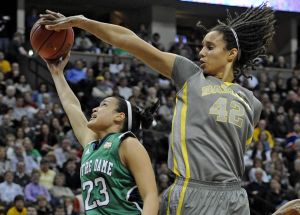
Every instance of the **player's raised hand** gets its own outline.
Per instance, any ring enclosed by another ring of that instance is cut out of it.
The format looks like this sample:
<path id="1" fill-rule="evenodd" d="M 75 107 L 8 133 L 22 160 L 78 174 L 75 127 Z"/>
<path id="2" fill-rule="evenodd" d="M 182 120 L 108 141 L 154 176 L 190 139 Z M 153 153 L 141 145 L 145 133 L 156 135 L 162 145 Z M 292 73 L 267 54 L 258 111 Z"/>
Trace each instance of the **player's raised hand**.
<path id="1" fill-rule="evenodd" d="M 40 24 L 45 25 L 45 28 L 49 30 L 59 30 L 66 29 L 70 27 L 76 27 L 76 25 L 77 21 L 83 18 L 85 18 L 84 17 L 80 15 L 74 16 L 66 17 L 62 14 L 58 12 L 54 12 L 50 10 L 46 10 L 46 13 L 44 14 L 40 14 L 41 19 L 42 17 Z"/>
<path id="2" fill-rule="evenodd" d="M 69 60 L 70 56 L 70 50 L 68 53 L 56 61 L 49 61 L 44 59 L 44 60 L 46 63 L 48 68 L 52 75 L 57 75 L 63 72 L 65 67 L 67 64 Z"/>

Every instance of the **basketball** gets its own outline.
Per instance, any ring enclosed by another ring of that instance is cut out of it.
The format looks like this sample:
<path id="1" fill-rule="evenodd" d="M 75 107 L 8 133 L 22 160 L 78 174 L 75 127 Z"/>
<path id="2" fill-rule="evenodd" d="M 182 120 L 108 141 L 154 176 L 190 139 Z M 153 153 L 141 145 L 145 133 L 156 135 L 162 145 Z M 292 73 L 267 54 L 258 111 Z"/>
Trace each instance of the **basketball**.
<path id="1" fill-rule="evenodd" d="M 72 28 L 70 28 L 58 31 L 47 30 L 44 25 L 40 25 L 39 19 L 33 26 L 30 33 L 30 42 L 33 49 L 38 55 L 47 60 L 54 61 L 58 59 L 64 55 L 71 49 L 74 42 L 74 32 Z"/>

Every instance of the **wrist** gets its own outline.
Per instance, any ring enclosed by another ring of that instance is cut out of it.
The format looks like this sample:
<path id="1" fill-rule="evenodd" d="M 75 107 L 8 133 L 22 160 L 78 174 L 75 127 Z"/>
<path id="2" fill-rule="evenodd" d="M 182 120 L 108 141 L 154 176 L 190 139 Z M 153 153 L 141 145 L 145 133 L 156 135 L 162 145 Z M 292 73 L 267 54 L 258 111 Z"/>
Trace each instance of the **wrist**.
<path id="1" fill-rule="evenodd" d="M 80 28 L 84 27 L 85 23 L 88 21 L 88 17 L 87 19 L 86 17 L 82 15 L 78 15 L 78 17 L 77 15 L 74 21 L 74 27 L 76 27 Z"/>

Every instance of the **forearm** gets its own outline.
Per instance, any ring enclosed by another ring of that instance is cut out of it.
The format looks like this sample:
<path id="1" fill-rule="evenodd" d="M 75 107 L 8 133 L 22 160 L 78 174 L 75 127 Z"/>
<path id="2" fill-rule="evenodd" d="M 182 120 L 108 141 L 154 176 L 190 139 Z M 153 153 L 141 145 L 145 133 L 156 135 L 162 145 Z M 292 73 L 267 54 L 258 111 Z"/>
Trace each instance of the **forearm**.
<path id="1" fill-rule="evenodd" d="M 81 17 L 81 18 L 76 20 L 75 23 L 75 27 L 81 28 L 82 29 L 92 34 L 101 40 L 107 43 L 123 49 L 129 51 L 127 50 L 130 46 L 125 45 L 131 40 L 128 40 L 129 37 L 138 37 L 135 33 L 128 29 L 121 26 L 116 25 L 107 23 L 100 22 L 86 18 L 82 16 Z"/>
<path id="2" fill-rule="evenodd" d="M 80 102 L 79 101 L 71 89 L 66 80 L 63 73 L 59 73 L 61 74 L 52 74 L 53 80 L 55 84 L 56 89 L 62 105 L 67 114 L 68 115 L 69 115 L 68 112 L 69 107 L 76 106 L 80 108 L 81 108 Z"/>
<path id="3" fill-rule="evenodd" d="M 157 193 L 155 192 L 151 192 L 153 193 L 149 193 L 144 197 L 143 202 L 143 206 L 142 215 L 150 215 L 157 214 L 158 212 L 158 204 Z"/>

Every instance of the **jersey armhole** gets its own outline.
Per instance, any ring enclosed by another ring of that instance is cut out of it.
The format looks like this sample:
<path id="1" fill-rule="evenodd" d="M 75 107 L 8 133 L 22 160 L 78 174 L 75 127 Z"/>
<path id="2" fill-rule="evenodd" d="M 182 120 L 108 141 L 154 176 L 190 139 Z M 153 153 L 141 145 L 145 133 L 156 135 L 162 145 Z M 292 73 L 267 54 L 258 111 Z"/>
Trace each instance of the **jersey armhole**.
<path id="1" fill-rule="evenodd" d="M 128 131 L 124 133 L 123 133 L 119 136 L 120 142 L 121 144 L 126 138 L 130 137 L 137 138 L 134 133 L 130 132 L 132 131 Z"/>

